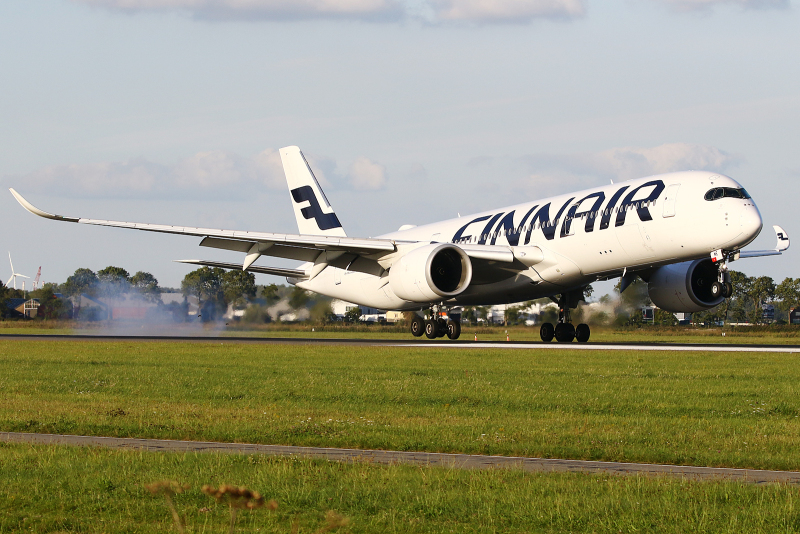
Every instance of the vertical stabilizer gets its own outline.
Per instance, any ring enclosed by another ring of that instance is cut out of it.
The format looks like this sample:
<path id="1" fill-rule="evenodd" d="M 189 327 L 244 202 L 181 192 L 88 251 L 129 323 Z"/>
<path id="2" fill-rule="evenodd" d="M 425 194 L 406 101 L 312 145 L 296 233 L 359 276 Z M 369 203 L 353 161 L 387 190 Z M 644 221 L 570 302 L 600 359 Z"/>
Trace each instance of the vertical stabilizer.
<path id="1" fill-rule="evenodd" d="M 306 234 L 344 237 L 346 235 L 332 207 L 328 201 L 305 158 L 299 148 L 295 146 L 291 146 L 280 149 L 280 154 L 289 189 L 300 234 Z"/>

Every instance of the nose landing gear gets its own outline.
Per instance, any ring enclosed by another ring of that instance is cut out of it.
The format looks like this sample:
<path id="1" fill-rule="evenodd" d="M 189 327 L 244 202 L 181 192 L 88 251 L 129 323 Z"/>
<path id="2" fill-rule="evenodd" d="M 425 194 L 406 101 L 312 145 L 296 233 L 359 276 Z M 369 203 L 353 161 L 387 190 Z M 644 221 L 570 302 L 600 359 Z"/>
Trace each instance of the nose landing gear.
<path id="1" fill-rule="evenodd" d="M 582 298 L 583 294 L 582 290 L 578 290 L 560 295 L 558 299 L 552 298 L 559 305 L 559 316 L 558 323 L 554 326 L 548 322 L 541 325 L 540 332 L 540 336 L 543 342 L 550 342 L 554 337 L 558 342 L 565 343 L 569 343 L 576 339 L 579 343 L 584 343 L 588 341 L 590 337 L 590 327 L 585 324 L 579 324 L 576 328 L 571 322 L 570 309 L 577 307 L 578 301 Z"/>

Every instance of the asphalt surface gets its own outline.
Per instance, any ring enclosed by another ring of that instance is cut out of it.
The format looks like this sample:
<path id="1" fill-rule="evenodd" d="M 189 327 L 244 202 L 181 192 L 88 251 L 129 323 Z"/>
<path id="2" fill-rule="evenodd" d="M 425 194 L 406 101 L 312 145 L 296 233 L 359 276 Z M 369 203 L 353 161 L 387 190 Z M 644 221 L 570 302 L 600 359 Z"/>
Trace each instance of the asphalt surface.
<path id="1" fill-rule="evenodd" d="M 582 343 L 546 343 L 539 341 L 511 341 L 507 342 L 485 341 L 476 341 L 468 339 L 453 340 L 433 340 L 413 338 L 395 340 L 299 337 L 270 337 L 188 336 L 111 335 L 56 335 L 0 334 L 0 340 L 91 341 L 124 342 L 190 342 L 213 343 L 284 344 L 319 345 L 407 347 L 426 348 L 449 348 L 536 349 L 559 350 L 565 349 L 580 350 L 642 350 L 675 351 L 736 352 L 755 352 L 800 353 L 800 345 L 740 344 L 717 343 L 697 344 L 629 342 L 623 343 L 599 343 L 594 342 Z"/>
<path id="2" fill-rule="evenodd" d="M 513 457 L 416 452 L 348 449 L 229 443 L 84 436 L 5 432 L 0 432 L 0 441 L 9 443 L 52 444 L 75 446 L 85 446 L 165 452 L 223 453 L 232 454 L 258 454 L 274 456 L 314 458 L 332 461 L 359 462 L 378 464 L 402 464 L 420 466 L 435 466 L 459 469 L 520 469 L 527 472 L 575 472 L 595 474 L 672 476 L 696 480 L 724 480 L 758 484 L 773 483 L 800 484 L 800 472 L 629 463 Z"/>

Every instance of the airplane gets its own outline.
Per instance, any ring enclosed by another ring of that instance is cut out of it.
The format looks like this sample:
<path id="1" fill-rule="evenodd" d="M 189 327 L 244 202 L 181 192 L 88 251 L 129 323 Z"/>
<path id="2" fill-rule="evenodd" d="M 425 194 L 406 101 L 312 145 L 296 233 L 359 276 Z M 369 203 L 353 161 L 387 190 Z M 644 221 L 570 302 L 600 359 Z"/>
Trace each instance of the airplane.
<path id="1" fill-rule="evenodd" d="M 11 193 L 26 210 L 41 217 L 60 221 L 202 237 L 200 245 L 244 254 L 243 264 L 198 260 L 178 260 L 184 263 L 284 276 L 289 283 L 320 294 L 379 309 L 416 312 L 409 326 L 414 336 L 459 338 L 460 321 L 448 312 L 459 306 L 504 304 L 548 297 L 559 305 L 558 324 L 545 323 L 539 328 L 542 341 L 587 342 L 591 334 L 587 324 L 572 325 L 570 310 L 576 308 L 586 286 L 596 281 L 620 277 L 622 292 L 639 276 L 648 284 L 649 297 L 658 308 L 673 312 L 695 312 L 715 307 L 733 294 L 728 264 L 741 258 L 782 254 L 789 246 L 789 236 L 780 226 L 773 226 L 778 242 L 775 250 L 743 251 L 762 231 L 762 217 L 754 201 L 741 185 L 726 175 L 705 171 L 676 172 L 636 179 L 418 226 L 404 225 L 397 231 L 372 238 L 349 238 L 299 147 L 291 146 L 279 150 L 299 231 L 295 234 L 224 230 L 102 220 L 55 215 L 36 208 L 12 188 Z M 304 262 L 295 269 L 255 265 L 262 255 Z"/>

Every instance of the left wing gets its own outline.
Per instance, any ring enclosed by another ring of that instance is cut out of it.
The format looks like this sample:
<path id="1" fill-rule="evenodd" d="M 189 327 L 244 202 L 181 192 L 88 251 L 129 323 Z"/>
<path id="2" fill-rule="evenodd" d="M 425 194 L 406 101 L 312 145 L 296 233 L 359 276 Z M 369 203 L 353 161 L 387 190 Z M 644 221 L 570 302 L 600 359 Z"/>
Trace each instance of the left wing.
<path id="1" fill-rule="evenodd" d="M 242 231 L 137 223 L 63 216 L 46 212 L 34 206 L 12 188 L 11 192 L 19 203 L 28 211 L 38 216 L 53 220 L 92 225 L 125 228 L 154 232 L 202 237 L 201 246 L 241 252 L 247 254 L 242 265 L 226 264 L 225 268 L 233 268 L 275 274 L 264 270 L 257 271 L 253 263 L 262 255 L 314 263 L 313 267 L 302 275 L 312 279 L 329 265 L 380 276 L 396 258 L 423 243 L 412 241 L 402 241 L 380 238 L 354 238 L 331 235 L 288 234 Z M 479 263 L 500 262 L 507 264 L 515 271 L 523 270 L 532 263 L 541 261 L 537 254 L 525 256 L 524 252 L 517 253 L 510 247 L 491 245 L 454 245 L 461 247 L 467 255 Z M 215 262 L 192 260 L 187 263 L 210 265 Z M 300 277 L 293 273 L 280 272 L 280 276 Z"/>

